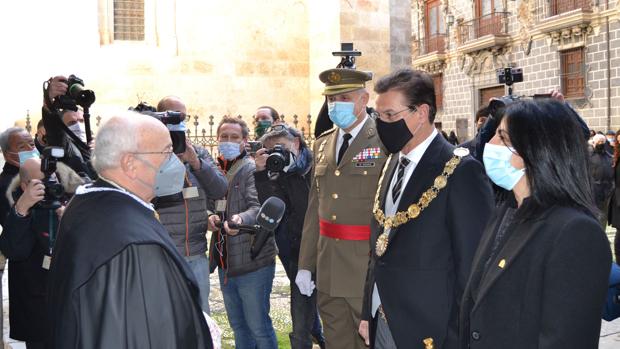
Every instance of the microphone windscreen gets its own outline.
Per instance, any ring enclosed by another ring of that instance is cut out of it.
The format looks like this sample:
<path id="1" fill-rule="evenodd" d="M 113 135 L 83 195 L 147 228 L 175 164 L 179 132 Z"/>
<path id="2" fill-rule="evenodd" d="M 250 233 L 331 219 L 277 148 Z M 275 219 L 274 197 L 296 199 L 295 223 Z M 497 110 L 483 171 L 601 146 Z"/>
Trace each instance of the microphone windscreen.
<path id="1" fill-rule="evenodd" d="M 267 199 L 261 207 L 257 215 L 256 222 L 264 229 L 270 231 L 275 231 L 283 216 L 286 210 L 286 206 L 284 202 L 280 199 L 276 197 L 272 196 Z"/>

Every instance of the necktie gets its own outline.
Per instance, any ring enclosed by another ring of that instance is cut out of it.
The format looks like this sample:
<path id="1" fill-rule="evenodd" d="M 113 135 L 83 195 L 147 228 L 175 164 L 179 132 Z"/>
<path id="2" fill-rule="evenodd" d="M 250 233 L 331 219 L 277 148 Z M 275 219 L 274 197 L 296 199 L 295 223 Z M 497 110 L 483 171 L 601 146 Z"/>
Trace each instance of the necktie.
<path id="1" fill-rule="evenodd" d="M 405 169 L 411 161 L 409 159 L 405 157 L 401 157 L 398 167 L 397 172 L 397 179 L 393 187 L 392 188 L 392 200 L 395 205 L 401 193 L 403 178 Z"/>
<path id="2" fill-rule="evenodd" d="M 342 158 L 349 146 L 349 141 L 352 137 L 351 134 L 345 133 L 343 136 L 343 142 L 340 148 L 338 154 L 337 162 L 338 166 L 339 164 L 342 159 Z"/>

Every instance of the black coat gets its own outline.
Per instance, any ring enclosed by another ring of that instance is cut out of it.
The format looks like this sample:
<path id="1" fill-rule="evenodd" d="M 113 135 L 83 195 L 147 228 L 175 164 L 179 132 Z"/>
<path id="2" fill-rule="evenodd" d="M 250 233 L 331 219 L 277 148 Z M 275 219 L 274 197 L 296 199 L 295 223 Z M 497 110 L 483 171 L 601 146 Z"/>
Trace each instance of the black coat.
<path id="1" fill-rule="evenodd" d="M 260 204 L 264 203 L 269 197 L 274 196 L 283 200 L 286 205 L 286 210 L 282 220 L 276 231 L 276 241 L 288 241 L 289 246 L 282 246 L 278 244 L 279 252 L 285 251 L 289 252 L 287 256 L 292 260 L 297 261 L 299 254 L 302 233 L 305 214 L 308 204 L 308 197 L 310 188 L 311 172 L 311 167 L 305 174 L 293 173 L 282 173 L 274 180 L 270 180 L 266 170 L 260 171 L 254 173 L 256 187 Z M 283 238 L 279 239 L 279 234 L 286 234 Z M 311 165 L 312 160 L 308 159 Z"/>
<path id="2" fill-rule="evenodd" d="M 7 162 L 5 162 L 4 166 L 0 175 L 0 224 L 3 228 L 11 207 L 11 205 L 8 198 L 5 194 L 14 178 L 19 174 L 19 167 L 13 165 Z"/>
<path id="3" fill-rule="evenodd" d="M 596 205 L 600 209 L 605 209 L 607 202 L 613 193 L 614 187 L 614 169 L 612 166 L 612 156 L 604 150 L 599 151 L 595 149 L 590 156 L 590 174 L 592 178 L 592 189 Z"/>
<path id="4" fill-rule="evenodd" d="M 212 348 L 211 336 L 200 306 L 198 287 L 194 275 L 185 261 L 178 253 L 167 231 L 156 219 L 153 211 L 125 194 L 107 191 L 76 194 L 63 215 L 52 259 L 48 287 L 48 311 L 51 348 Z M 93 187 L 100 188 L 112 188 L 110 184 L 99 180 Z"/>
<path id="5" fill-rule="evenodd" d="M 482 165 L 471 157 L 467 155 L 456 168 L 447 185 L 419 216 L 392 231 L 390 235 L 388 248 L 382 257 L 376 256 L 375 245 L 378 235 L 383 232 L 373 218 L 371 225 L 371 256 L 365 288 L 362 319 L 371 320 L 372 292 L 376 282 L 391 333 L 398 348 L 422 348 L 424 338 L 433 338 L 436 348 L 447 349 L 457 348 L 458 332 L 457 328 L 460 300 L 470 271 L 470 267 L 479 239 L 493 208 L 493 195 Z M 406 211 L 409 205 L 418 201 L 422 193 L 432 186 L 436 177 L 440 175 L 446 163 L 453 155 L 454 148 L 441 135 L 437 135 L 425 152 L 405 187 L 397 211 Z M 381 208 L 385 207 L 384 200 L 399 157 L 396 153 L 392 158 L 381 185 Z M 375 325 L 373 321 L 371 328 L 371 343 L 374 342 Z"/>
<path id="6" fill-rule="evenodd" d="M 518 349 L 530 348 L 549 349 L 594 349 L 598 347 L 602 310 L 606 295 L 611 259 L 609 242 L 598 222 L 592 217 L 574 208 L 552 207 L 540 213 L 539 217 L 520 223 L 508 224 L 495 255 L 489 252 L 495 241 L 496 232 L 511 203 L 507 202 L 498 208 L 486 229 L 475 257 L 471 275 L 462 303 L 460 325 L 461 348 Z M 487 270 L 483 267 L 488 260 Z"/>
<path id="7" fill-rule="evenodd" d="M 30 342 L 41 342 L 45 340 L 47 332 L 46 313 L 46 291 L 48 270 L 43 267 L 44 256 L 49 252 L 49 217 L 51 213 L 53 225 L 57 227 L 57 217 L 55 211 L 35 208 L 27 217 L 21 217 L 17 216 L 14 209 L 11 209 L 0 237 L 0 250 L 9 260 L 9 303 L 10 337 L 18 340 Z"/>

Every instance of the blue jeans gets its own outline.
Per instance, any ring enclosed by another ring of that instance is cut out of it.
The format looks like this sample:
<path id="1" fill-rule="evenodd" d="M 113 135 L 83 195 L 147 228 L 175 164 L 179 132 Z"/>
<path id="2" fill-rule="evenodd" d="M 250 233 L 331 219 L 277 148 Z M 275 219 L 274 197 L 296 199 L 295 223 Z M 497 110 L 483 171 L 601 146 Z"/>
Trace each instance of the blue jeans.
<path id="1" fill-rule="evenodd" d="M 210 315 L 209 298 L 210 291 L 209 268 L 209 261 L 205 254 L 193 255 L 195 256 L 184 257 L 191 269 L 194 274 L 198 284 L 200 292 L 201 306 L 203 311 Z"/>
<path id="2" fill-rule="evenodd" d="M 218 268 L 220 283 L 229 322 L 235 336 L 235 348 L 240 349 L 277 349 L 278 345 L 272 322 L 269 315 L 270 307 L 270 297 L 275 271 L 275 263 L 250 273 L 234 277 L 228 277 L 225 284 L 225 272 L 222 268 Z"/>

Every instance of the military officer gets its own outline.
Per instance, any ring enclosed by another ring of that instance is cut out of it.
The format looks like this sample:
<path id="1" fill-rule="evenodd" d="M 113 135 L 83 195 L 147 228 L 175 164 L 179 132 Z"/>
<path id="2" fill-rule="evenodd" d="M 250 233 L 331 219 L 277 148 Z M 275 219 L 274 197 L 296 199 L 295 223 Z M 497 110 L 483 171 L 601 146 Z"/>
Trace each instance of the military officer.
<path id="1" fill-rule="evenodd" d="M 296 282 L 302 294 L 311 295 L 315 286 L 310 273 L 316 273 L 319 312 L 323 321 L 327 348 L 365 348 L 364 344 L 357 332 L 361 314 L 364 283 L 368 263 L 371 209 L 378 178 L 387 156 L 377 134 L 374 119 L 367 113 L 368 93 L 365 89 L 365 82 L 371 79 L 370 73 L 346 69 L 331 69 L 321 73 L 319 77 L 325 85 L 324 93 L 328 100 L 329 117 L 336 127 L 321 134 L 314 143 L 315 164 L 308 206 L 305 217 Z"/>
<path id="2" fill-rule="evenodd" d="M 493 194 L 482 165 L 470 156 L 465 148 L 456 149 L 439 134 L 433 124 L 436 111 L 435 93 L 432 79 L 425 73 L 404 68 L 382 78 L 375 84 L 378 135 L 391 155 L 381 176 L 374 204 L 370 244 L 372 248 L 365 293 L 363 319 L 360 332 L 372 347 L 379 349 L 394 348 L 431 348 L 452 349 L 458 346 L 458 310 L 476 248 L 493 207 Z"/>

